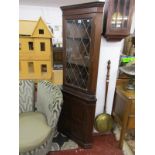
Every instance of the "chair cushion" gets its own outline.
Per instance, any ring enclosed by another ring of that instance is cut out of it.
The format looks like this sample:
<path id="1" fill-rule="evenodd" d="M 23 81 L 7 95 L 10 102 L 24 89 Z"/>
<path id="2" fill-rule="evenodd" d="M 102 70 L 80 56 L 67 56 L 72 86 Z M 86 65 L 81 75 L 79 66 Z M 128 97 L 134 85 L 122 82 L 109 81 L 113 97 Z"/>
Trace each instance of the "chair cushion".
<path id="1" fill-rule="evenodd" d="M 52 127 L 48 126 L 47 121 L 45 117 L 42 113 L 38 112 L 24 112 L 19 115 L 19 152 L 24 152 L 32 150 L 38 147 L 44 143 L 49 137 L 52 129 L 50 128 Z"/>

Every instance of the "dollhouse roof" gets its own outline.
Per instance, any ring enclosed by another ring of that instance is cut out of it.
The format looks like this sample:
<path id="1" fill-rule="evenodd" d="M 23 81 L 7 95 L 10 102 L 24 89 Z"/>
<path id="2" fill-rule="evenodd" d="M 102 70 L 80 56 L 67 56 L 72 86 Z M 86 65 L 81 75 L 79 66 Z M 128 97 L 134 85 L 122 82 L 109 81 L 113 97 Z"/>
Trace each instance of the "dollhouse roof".
<path id="1" fill-rule="evenodd" d="M 19 23 L 19 34 L 22 35 L 32 35 L 33 32 L 37 24 L 37 21 L 32 21 L 24 20 L 20 20 Z"/>
<path id="2" fill-rule="evenodd" d="M 49 38 L 53 37 L 53 35 L 51 31 L 47 25 L 42 19 L 41 16 L 38 21 L 24 20 L 19 20 L 19 35 L 30 36 L 36 37 L 39 35 L 35 33 L 37 32 L 35 31 L 39 32 L 37 31 L 40 25 L 46 30 L 46 34 L 44 36 L 48 37 Z"/>

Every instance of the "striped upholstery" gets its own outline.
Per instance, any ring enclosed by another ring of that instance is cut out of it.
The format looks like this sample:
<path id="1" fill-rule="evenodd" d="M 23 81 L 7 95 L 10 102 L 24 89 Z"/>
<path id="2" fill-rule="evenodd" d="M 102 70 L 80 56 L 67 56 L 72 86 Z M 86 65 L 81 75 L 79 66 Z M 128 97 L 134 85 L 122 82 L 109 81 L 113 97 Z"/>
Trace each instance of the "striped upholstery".
<path id="1" fill-rule="evenodd" d="M 34 92 L 35 88 L 34 83 L 32 80 L 20 80 L 19 83 L 19 110 L 20 114 L 22 112 L 27 112 L 34 111 Z"/>
<path id="2" fill-rule="evenodd" d="M 63 100 L 62 93 L 60 89 L 61 88 L 57 86 L 52 84 L 51 82 L 47 81 L 40 81 L 39 83 L 38 81 L 37 97 L 37 101 L 36 105 L 37 111 L 42 112 L 45 116 L 46 114 L 48 125 L 51 126 L 53 128 L 55 128 L 57 124 L 61 109 L 61 107 Z"/>
<path id="3" fill-rule="evenodd" d="M 47 120 L 47 124 L 51 127 L 51 132 L 49 138 L 47 138 L 43 144 L 38 147 L 33 149 L 34 150 L 28 150 L 25 152 L 20 152 L 19 155 L 46 155 L 50 149 L 53 137 L 56 127 L 60 113 L 63 100 L 62 93 L 59 86 L 54 85 L 51 83 L 47 81 L 40 81 L 39 83 L 38 81 L 37 96 L 37 100 L 36 107 L 38 112 L 41 112 L 45 116 Z M 20 113 L 23 112 L 29 112 L 34 111 L 34 90 L 35 92 L 34 82 L 30 80 L 20 80 L 19 85 L 19 104 Z M 29 132 L 28 130 L 28 134 L 30 134 Z"/>

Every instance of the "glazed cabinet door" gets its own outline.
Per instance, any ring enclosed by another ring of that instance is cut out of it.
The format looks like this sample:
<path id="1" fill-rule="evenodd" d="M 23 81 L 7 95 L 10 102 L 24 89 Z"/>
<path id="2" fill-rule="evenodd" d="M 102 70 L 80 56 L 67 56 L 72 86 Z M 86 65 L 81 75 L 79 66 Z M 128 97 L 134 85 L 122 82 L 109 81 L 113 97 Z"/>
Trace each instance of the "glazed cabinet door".
<path id="1" fill-rule="evenodd" d="M 68 86 L 69 86 L 86 91 L 88 90 L 88 83 L 90 72 L 90 49 L 92 41 L 91 37 L 92 25 L 92 20 L 94 19 L 87 17 L 75 18 L 65 19 L 64 22 L 65 28 L 66 28 L 64 33 L 65 41 L 65 53 L 64 59 L 65 57 L 64 68 L 64 84 Z"/>

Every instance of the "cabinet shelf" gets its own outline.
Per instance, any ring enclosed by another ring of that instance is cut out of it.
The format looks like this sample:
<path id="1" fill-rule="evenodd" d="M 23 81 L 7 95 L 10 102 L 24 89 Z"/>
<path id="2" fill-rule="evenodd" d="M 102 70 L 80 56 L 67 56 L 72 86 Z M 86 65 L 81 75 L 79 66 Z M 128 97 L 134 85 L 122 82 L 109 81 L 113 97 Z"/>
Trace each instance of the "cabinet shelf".
<path id="1" fill-rule="evenodd" d="M 80 59 L 76 58 L 72 58 L 72 59 L 67 61 L 67 63 L 73 64 L 76 65 L 84 66 L 88 66 L 89 62 L 89 58 L 85 57 L 82 59 L 78 58 Z"/>

